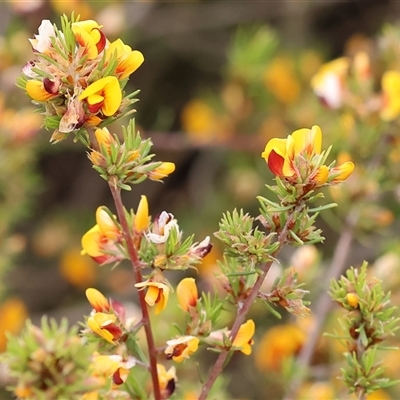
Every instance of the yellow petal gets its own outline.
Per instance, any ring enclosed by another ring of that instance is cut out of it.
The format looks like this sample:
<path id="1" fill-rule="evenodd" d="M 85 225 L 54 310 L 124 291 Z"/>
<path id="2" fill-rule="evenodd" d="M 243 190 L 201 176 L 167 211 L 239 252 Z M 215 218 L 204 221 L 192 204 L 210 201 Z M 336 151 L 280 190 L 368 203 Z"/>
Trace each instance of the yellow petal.
<path id="1" fill-rule="evenodd" d="M 268 160 L 269 155 L 273 149 L 276 153 L 284 158 L 286 153 L 286 147 L 287 139 L 284 139 L 272 138 L 266 145 L 264 152 L 263 151 L 262 156 L 267 162 Z"/>
<path id="2" fill-rule="evenodd" d="M 87 326 L 95 333 L 110 343 L 115 344 L 114 339 L 113 341 L 114 337 L 112 333 L 105 329 L 102 329 L 99 324 L 94 317 L 89 317 L 87 321 Z M 96 313 L 95 316 L 99 314 L 100 313 Z"/>
<path id="3" fill-rule="evenodd" d="M 137 50 L 133 50 L 128 56 L 125 61 L 121 64 L 120 69 L 121 67 L 124 72 L 120 75 L 120 79 L 124 79 L 137 70 L 141 65 L 144 61 L 144 57 L 142 53 Z"/>
<path id="4" fill-rule="evenodd" d="M 25 88 L 27 93 L 33 100 L 41 102 L 45 102 L 54 97 L 54 94 L 52 94 L 46 91 L 43 85 L 43 82 L 35 80 L 28 80 Z"/>
<path id="5" fill-rule="evenodd" d="M 95 136 L 99 145 L 100 146 L 104 146 L 108 149 L 109 149 L 111 144 L 114 140 L 113 136 L 111 134 L 106 127 L 101 129 L 96 129 L 95 134 Z"/>
<path id="6" fill-rule="evenodd" d="M 322 145 L 322 133 L 320 127 L 315 125 L 310 129 L 305 128 L 294 131 L 291 135 L 294 141 L 294 157 L 301 153 L 306 152 L 310 155 L 315 154 L 320 154 Z"/>
<path id="7" fill-rule="evenodd" d="M 246 323 L 242 324 L 236 336 L 233 341 L 232 346 L 240 349 L 243 353 L 247 355 L 251 354 L 251 344 L 253 336 L 255 332 L 255 325 L 253 320 L 248 320 Z"/>
<path id="8" fill-rule="evenodd" d="M 153 306 L 154 306 L 159 298 L 160 293 L 160 289 L 157 287 L 152 285 L 150 286 L 149 286 L 145 296 L 145 300 L 148 305 L 152 307 Z"/>
<path id="9" fill-rule="evenodd" d="M 96 101 L 100 100 L 100 95 L 103 99 L 103 103 L 101 109 L 105 116 L 110 116 L 114 114 L 118 109 L 122 101 L 122 94 L 118 79 L 114 76 L 107 76 L 109 77 L 102 78 L 94 82 L 85 89 L 79 96 L 79 100 L 83 100 L 91 97 L 90 104 L 97 104 Z"/>
<path id="10" fill-rule="evenodd" d="M 129 45 L 125 45 L 121 39 L 117 39 L 117 40 L 110 44 L 106 52 L 106 58 L 109 60 L 115 53 L 117 58 L 117 64 L 116 73 L 120 79 L 125 79 L 139 67 L 143 63 L 144 59 L 143 55 L 140 51 L 134 50 L 133 52 Z"/>
<path id="11" fill-rule="evenodd" d="M 329 174 L 329 169 L 327 166 L 323 165 L 318 169 L 318 171 L 314 179 L 314 180 L 317 184 L 322 185 L 327 182 L 327 181 Z"/>
<path id="12" fill-rule="evenodd" d="M 90 34 L 82 25 L 77 25 L 80 23 L 73 23 L 71 28 L 75 36 L 76 40 L 81 46 L 85 48 L 85 53 L 90 61 L 94 59 L 98 56 L 98 51 L 96 43 Z"/>
<path id="13" fill-rule="evenodd" d="M 115 240 L 119 237 L 121 233 L 118 227 L 108 213 L 105 211 L 103 207 L 98 207 L 96 211 L 96 221 L 100 231 L 104 236 L 111 240 Z"/>
<path id="14" fill-rule="evenodd" d="M 82 250 L 81 255 L 87 254 L 92 257 L 97 257 L 103 255 L 100 245 L 102 236 L 99 226 L 96 225 L 84 234 L 81 240 Z"/>

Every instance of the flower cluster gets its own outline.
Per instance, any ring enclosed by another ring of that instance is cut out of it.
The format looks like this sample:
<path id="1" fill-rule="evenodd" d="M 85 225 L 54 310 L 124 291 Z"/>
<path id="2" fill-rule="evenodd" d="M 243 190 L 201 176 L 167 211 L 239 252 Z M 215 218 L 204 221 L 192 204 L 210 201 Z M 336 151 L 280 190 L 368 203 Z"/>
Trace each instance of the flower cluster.
<path id="1" fill-rule="evenodd" d="M 311 129 L 305 128 L 297 130 L 287 137 L 287 139 L 272 139 L 268 142 L 262 155 L 266 161 L 270 169 L 276 176 L 296 185 L 304 185 L 309 190 L 329 184 L 339 183 L 347 179 L 354 169 L 354 165 L 350 160 L 337 167 L 323 165 L 329 152 L 321 152 L 322 140 L 322 132 L 319 126 L 314 125 Z"/>
<path id="2" fill-rule="evenodd" d="M 116 119 L 126 114 L 128 108 L 134 101 L 131 95 L 124 97 L 123 90 L 129 77 L 143 62 L 144 58 L 141 52 L 133 50 L 119 39 L 111 43 L 102 31 L 102 26 L 93 20 L 79 21 L 62 17 L 62 29 L 60 30 L 48 20 L 43 21 L 35 38 L 30 40 L 36 59 L 28 63 L 23 69 L 23 75 L 18 82 L 19 86 L 24 88 L 33 101 L 41 106 L 45 115 L 45 126 L 55 130 L 50 141 L 57 142 L 65 138 L 68 133 L 79 131 L 85 133 L 87 127 L 96 127 L 107 121 Z"/>
<path id="3" fill-rule="evenodd" d="M 111 299 L 108 301 L 101 292 L 93 288 L 86 289 L 86 296 L 93 309 L 90 315 L 87 319 L 86 324 L 91 333 L 95 334 L 94 338 L 100 338 L 113 345 L 115 345 L 124 340 L 124 336 L 129 330 L 133 322 L 132 319 L 127 319 L 125 308 L 121 303 L 115 300 Z"/>

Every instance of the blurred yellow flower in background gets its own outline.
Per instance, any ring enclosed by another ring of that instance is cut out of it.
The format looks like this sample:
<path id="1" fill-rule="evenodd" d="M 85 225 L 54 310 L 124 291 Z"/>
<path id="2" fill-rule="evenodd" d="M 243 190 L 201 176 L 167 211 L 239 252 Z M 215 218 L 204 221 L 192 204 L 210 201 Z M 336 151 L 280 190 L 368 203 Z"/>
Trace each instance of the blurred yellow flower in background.
<path id="1" fill-rule="evenodd" d="M 217 124 L 217 116 L 214 110 L 207 104 L 203 101 L 195 99 L 187 103 L 182 111 L 181 120 L 183 130 L 192 138 L 200 142 L 206 142 L 212 140 L 216 134 Z"/>
<path id="2" fill-rule="evenodd" d="M 292 59 L 284 56 L 279 56 L 274 59 L 266 69 L 263 76 L 265 87 L 275 96 L 277 100 L 284 104 L 292 104 L 298 100 L 300 93 L 300 84 L 295 75 L 293 63 Z"/>
<path id="3" fill-rule="evenodd" d="M 396 119 L 400 114 L 400 71 L 388 71 L 383 74 L 382 81 L 382 102 L 383 102 L 380 115 L 382 119 L 386 121 L 390 121 Z"/>
<path id="4" fill-rule="evenodd" d="M 306 333 L 297 326 L 293 324 L 287 323 L 289 324 L 277 325 L 271 328 L 265 333 L 255 351 L 256 366 L 261 370 L 272 370 L 279 371 L 284 360 L 292 356 L 296 355 L 301 348 L 306 339 Z"/>
<path id="5" fill-rule="evenodd" d="M 95 264 L 90 258 L 86 257 L 82 257 L 80 249 L 76 248 L 69 248 L 63 252 L 60 262 L 59 266 L 61 274 L 68 282 L 74 286 L 81 288 L 85 288 L 94 284 L 96 280 L 97 276 L 97 269 Z"/>
<path id="6" fill-rule="evenodd" d="M 322 382 L 306 383 L 301 387 L 298 395 L 297 400 L 336 400 L 335 391 L 331 383 L 329 382 L 324 382 L 320 381 Z"/>
<path id="7" fill-rule="evenodd" d="M 16 334 L 20 331 L 28 317 L 28 311 L 26 306 L 22 300 L 17 297 L 12 297 L 4 301 L 4 302 L 0 307 L 0 352 L 4 351 L 6 347 L 6 332 L 12 334 Z"/>

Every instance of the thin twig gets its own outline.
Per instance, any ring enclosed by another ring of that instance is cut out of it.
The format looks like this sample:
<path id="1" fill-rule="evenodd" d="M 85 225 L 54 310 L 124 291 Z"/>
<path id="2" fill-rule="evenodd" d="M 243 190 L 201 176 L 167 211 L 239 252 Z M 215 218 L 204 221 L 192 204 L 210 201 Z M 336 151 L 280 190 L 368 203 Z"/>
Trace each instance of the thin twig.
<path id="1" fill-rule="evenodd" d="M 251 306 L 257 297 L 261 286 L 267 275 L 273 262 L 271 261 L 266 263 L 261 267 L 262 273 L 257 279 L 249 295 L 241 307 L 238 307 L 238 311 L 230 334 L 230 340 L 233 341 L 245 319 Z M 201 393 L 198 400 L 204 400 L 207 398 L 208 394 L 216 380 L 221 373 L 225 365 L 225 363 L 230 353 L 229 348 L 220 353 L 213 367 L 205 384 L 203 385 Z M 284 244 L 289 233 L 289 227 L 293 222 L 293 210 L 279 236 L 278 240 L 279 246 L 275 252 L 270 256 L 274 259 L 277 256 Z"/>
<path id="2" fill-rule="evenodd" d="M 143 281 L 143 277 L 141 272 L 140 263 L 137 251 L 134 245 L 133 239 L 125 213 L 121 196 L 121 189 L 110 179 L 109 185 L 115 204 L 119 222 L 120 222 L 126 242 L 133 270 L 136 284 Z M 144 291 L 138 291 L 139 300 L 142 312 L 142 321 L 145 331 L 149 355 L 150 369 L 152 379 L 154 396 L 154 400 L 161 400 L 160 388 L 157 370 L 157 351 L 155 344 L 151 327 L 150 318 L 147 306 L 145 299 L 145 295 Z"/>
<path id="3" fill-rule="evenodd" d="M 358 214 L 351 210 L 346 219 L 346 223 L 337 243 L 335 249 L 331 263 L 325 276 L 325 280 L 322 286 L 321 293 L 316 302 L 316 307 L 314 313 L 315 324 L 312 331 L 308 336 L 308 340 L 302 348 L 297 359 L 296 364 L 298 371 L 305 371 L 310 365 L 320 334 L 332 305 L 332 301 L 327 292 L 329 288 L 329 283 L 332 278 L 338 279 L 346 267 L 346 263 L 350 250 L 354 234 L 354 228 L 358 219 Z M 295 398 L 295 394 L 305 378 L 305 374 L 301 373 L 295 378 L 290 386 L 287 394 L 284 400 L 291 400 Z"/>

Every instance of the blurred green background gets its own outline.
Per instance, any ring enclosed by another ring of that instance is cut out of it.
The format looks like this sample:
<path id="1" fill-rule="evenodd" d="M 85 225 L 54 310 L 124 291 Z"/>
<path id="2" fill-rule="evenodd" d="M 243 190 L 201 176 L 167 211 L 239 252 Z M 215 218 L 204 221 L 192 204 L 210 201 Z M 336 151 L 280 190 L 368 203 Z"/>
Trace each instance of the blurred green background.
<path id="1" fill-rule="evenodd" d="M 15 80 L 21 73 L 21 69 L 33 56 L 28 39 L 34 36 L 43 18 L 59 24 L 59 15 L 73 11 L 84 19 L 94 19 L 99 22 L 110 40 L 121 37 L 125 43 L 145 54 L 145 62 L 130 78 L 127 90 L 140 89 L 136 120 L 142 136 L 152 138 L 158 160 L 176 162 L 177 170 L 164 183 L 146 182 L 123 195 L 127 208 L 136 208 L 141 194 L 147 195 L 153 217 L 164 209 L 174 214 L 187 234 L 195 233 L 198 239 L 216 232 L 222 212 L 241 206 L 256 216 L 258 205 L 255 196 L 265 194 L 264 183 L 270 183 L 272 177 L 260 155 L 267 140 L 275 136 L 284 136 L 301 127 L 330 122 L 329 113 L 324 113 L 308 82 L 323 63 L 344 54 L 352 55 L 355 49 L 369 49 L 370 39 L 378 35 L 386 23 L 397 24 L 400 18 L 400 3 L 396 1 L 159 1 L 72 1 L 0 1 L 0 351 L 4 350 L 3 330 L 18 331 L 28 314 L 36 323 L 44 313 L 55 317 L 66 316 L 75 323 L 90 311 L 84 297 L 84 288 L 95 286 L 121 300 L 131 300 L 133 281 L 129 269 L 122 266 L 111 272 L 107 267 L 100 268 L 85 257 L 80 257 L 80 238 L 94 223 L 94 211 L 100 205 L 114 206 L 107 186 L 92 168 L 81 145 L 68 140 L 56 145 L 48 144 L 51 133 L 41 129 L 42 117 L 35 113 L 28 97 L 15 86 Z M 244 372 L 249 380 L 262 379 L 249 394 L 232 380 L 231 391 L 241 398 L 263 399 L 263 385 L 273 379 L 241 369 L 234 361 L 232 369 Z M 213 284 L 211 274 L 221 250 L 217 245 L 200 270 L 206 287 Z M 323 248 L 324 257 L 330 258 L 338 233 L 326 219 L 320 223 L 328 239 Z M 375 259 L 378 254 L 369 244 L 357 243 L 350 258 L 358 262 L 364 258 Z M 288 249 L 282 256 L 289 261 L 293 251 Z M 387 217 L 396 225 L 396 212 Z M 109 128 L 119 133 L 119 123 Z M 0 371 L 0 385 L 6 379 Z M 273 396 L 280 396 L 279 386 Z"/>

